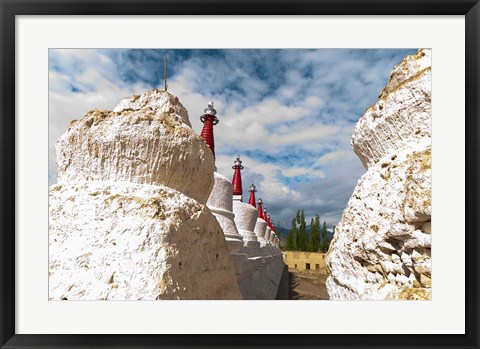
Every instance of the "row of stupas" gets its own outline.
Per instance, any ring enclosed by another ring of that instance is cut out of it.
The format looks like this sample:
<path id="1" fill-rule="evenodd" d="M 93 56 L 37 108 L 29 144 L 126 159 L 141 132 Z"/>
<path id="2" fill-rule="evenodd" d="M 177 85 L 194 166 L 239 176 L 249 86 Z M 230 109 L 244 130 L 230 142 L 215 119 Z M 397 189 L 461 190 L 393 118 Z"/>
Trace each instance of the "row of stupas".
<path id="1" fill-rule="evenodd" d="M 216 218 L 223 230 L 229 251 L 233 259 L 238 283 L 244 299 L 271 299 L 275 297 L 283 270 L 283 261 L 281 252 L 279 248 L 279 240 L 275 233 L 275 228 L 261 198 L 257 201 L 255 195 L 257 191 L 253 182 L 249 189 L 250 195 L 248 203 L 243 203 L 242 171 L 244 167 L 238 155 L 232 167 L 234 171 L 232 181 L 217 172 L 214 173 L 214 186 L 207 201 L 207 205 Z M 219 123 L 213 103 L 209 102 L 200 119 L 203 123 L 203 128 L 201 132 L 201 136 L 215 157 L 214 132 L 213 127 Z"/>
<path id="2" fill-rule="evenodd" d="M 256 234 L 248 233 L 242 234 L 246 238 L 245 243 L 246 246 L 255 246 L 258 245 L 250 242 L 260 242 L 262 248 L 266 244 L 271 244 L 278 248 L 279 246 L 279 240 L 275 232 L 275 227 L 270 216 L 267 212 L 267 208 L 263 204 L 262 198 L 259 196 L 258 205 L 258 213 L 257 218 L 260 222 L 261 230 L 260 227 Z M 214 108 L 213 102 L 209 102 L 203 113 L 200 117 L 200 121 L 204 124 L 200 135 L 212 152 L 215 159 L 215 148 L 213 127 L 219 123 L 219 119 L 216 117 L 217 112 Z M 234 211 L 242 211 L 247 210 L 246 206 L 243 202 L 243 195 L 242 176 L 241 172 L 244 168 L 239 154 L 237 156 L 232 167 L 234 171 L 232 181 L 232 202 Z M 257 191 L 253 182 L 249 188 L 250 196 L 247 203 L 257 210 L 257 203 L 255 195 Z M 234 221 L 239 225 L 244 225 L 239 222 L 239 218 Z M 263 229 L 263 222 L 267 223 Z M 242 217 L 244 216 L 238 212 Z"/>

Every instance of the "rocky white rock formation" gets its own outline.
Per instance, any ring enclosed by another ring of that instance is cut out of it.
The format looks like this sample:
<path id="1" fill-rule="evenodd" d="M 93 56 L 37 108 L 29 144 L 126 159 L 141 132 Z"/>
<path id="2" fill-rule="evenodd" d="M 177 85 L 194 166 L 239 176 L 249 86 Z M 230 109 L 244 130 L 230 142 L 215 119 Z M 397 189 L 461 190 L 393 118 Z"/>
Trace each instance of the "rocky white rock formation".
<path id="1" fill-rule="evenodd" d="M 378 163 L 380 159 L 384 157 L 407 148 L 415 147 L 418 149 L 422 149 L 431 144 L 431 50 L 420 50 L 417 54 L 407 57 L 397 66 L 393 70 L 387 84 L 380 94 L 377 103 L 367 109 L 365 113 L 358 121 L 353 132 L 351 140 L 354 151 L 359 157 L 366 168 L 373 164 Z"/>
<path id="2" fill-rule="evenodd" d="M 190 129 L 186 111 L 175 97 L 166 92 L 156 90 L 125 99 L 112 111 L 92 111 L 80 120 L 74 122 L 56 144 L 58 184 L 51 187 L 49 193 L 49 299 L 131 299 L 242 299 L 235 275 L 234 265 L 226 245 L 222 230 L 217 220 L 205 205 L 213 184 L 214 161 L 210 150 L 202 139 Z"/>
<path id="3" fill-rule="evenodd" d="M 393 70 L 388 83 L 380 95 L 377 103 L 366 111 L 355 127 L 352 137 L 352 147 L 368 170 L 359 181 L 343 213 L 341 222 L 336 225 L 335 234 L 326 258 L 331 273 L 327 281 L 327 288 L 331 299 L 429 299 L 431 294 L 431 81 L 431 50 L 419 50 L 416 54 L 407 57 Z"/>
<path id="4" fill-rule="evenodd" d="M 239 299 L 240 295 L 236 281 L 232 262 L 227 249 L 221 228 L 207 207 L 169 187 L 148 185 L 87 181 L 82 183 L 53 185 L 50 190 L 50 229 L 49 233 L 50 253 L 50 299 L 113 300 L 200 299 Z"/>
<path id="5" fill-rule="evenodd" d="M 144 184 L 164 185 L 173 188 L 205 204 L 213 186 L 214 159 L 211 152 L 203 140 L 189 126 L 188 114 L 177 98 L 166 92 L 155 90 L 142 95 L 126 98 L 113 111 L 103 110 L 92 110 L 80 120 L 72 122 L 65 133 L 61 136 L 55 147 L 56 154 L 57 178 L 59 183 L 66 182 L 90 180 L 107 181 L 121 181 Z"/>
<path id="6" fill-rule="evenodd" d="M 113 109 L 114 112 L 135 111 L 146 109 L 151 109 L 159 117 L 166 113 L 170 115 L 170 117 L 185 124 L 190 127 L 191 127 L 187 111 L 179 101 L 177 97 L 165 92 L 161 90 L 156 89 L 154 90 L 147 91 L 141 95 L 136 95 L 125 98 Z"/>

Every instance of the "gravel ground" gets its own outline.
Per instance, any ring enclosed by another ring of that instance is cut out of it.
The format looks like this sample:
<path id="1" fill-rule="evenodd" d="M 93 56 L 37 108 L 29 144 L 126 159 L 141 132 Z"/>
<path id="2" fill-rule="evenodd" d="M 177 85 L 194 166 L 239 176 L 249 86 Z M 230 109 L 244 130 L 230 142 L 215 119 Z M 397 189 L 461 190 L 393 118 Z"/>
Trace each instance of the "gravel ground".
<path id="1" fill-rule="evenodd" d="M 300 300 L 304 299 L 313 300 L 328 300 L 329 296 L 327 292 L 325 283 L 328 276 L 329 275 L 317 274 L 309 272 L 301 272 L 289 271 L 289 299 L 294 300 Z"/>

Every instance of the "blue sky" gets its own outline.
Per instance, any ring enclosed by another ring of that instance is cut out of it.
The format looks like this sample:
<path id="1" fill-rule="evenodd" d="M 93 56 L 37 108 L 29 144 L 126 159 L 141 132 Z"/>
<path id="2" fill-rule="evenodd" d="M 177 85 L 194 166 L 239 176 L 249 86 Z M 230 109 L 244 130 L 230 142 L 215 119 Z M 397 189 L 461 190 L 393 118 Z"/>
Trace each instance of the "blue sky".
<path id="1" fill-rule="evenodd" d="M 214 101 L 220 123 L 215 128 L 216 164 L 219 172 L 229 178 L 233 175 L 232 165 L 237 153 L 241 156 L 245 168 L 242 174 L 244 194 L 244 201 L 248 200 L 248 188 L 253 180 L 258 188 L 257 197 L 261 196 L 275 222 L 287 228 L 298 209 L 304 209 L 308 220 L 318 211 L 330 228 L 338 222 L 357 182 L 365 170 L 351 148 L 350 138 L 354 125 L 366 108 L 375 103 L 392 70 L 406 55 L 414 53 L 417 49 L 331 49 L 233 50 L 49 49 L 49 184 L 56 183 L 53 146 L 71 120 L 80 118 L 92 108 L 113 109 L 122 98 L 154 88 L 163 88 L 163 55 L 168 54 L 168 91 L 177 96 L 188 111 L 193 128 L 199 135 L 202 127 L 199 117 L 209 100 Z"/>

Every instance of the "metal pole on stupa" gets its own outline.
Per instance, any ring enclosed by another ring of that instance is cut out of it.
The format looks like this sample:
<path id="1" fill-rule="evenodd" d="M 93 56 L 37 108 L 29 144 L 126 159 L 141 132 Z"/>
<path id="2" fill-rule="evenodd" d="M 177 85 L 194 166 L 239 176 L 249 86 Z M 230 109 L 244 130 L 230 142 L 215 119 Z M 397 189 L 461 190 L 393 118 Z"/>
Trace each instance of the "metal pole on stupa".
<path id="1" fill-rule="evenodd" d="M 242 166 L 242 162 L 239 155 L 237 155 L 237 157 L 235 161 L 234 162 L 234 166 L 232 166 L 232 169 L 234 169 L 234 173 L 232 181 L 233 189 L 233 200 L 237 200 L 242 201 L 242 196 L 243 192 L 242 187 L 241 170 L 245 168 Z"/>
<path id="2" fill-rule="evenodd" d="M 256 208 L 256 201 L 255 196 L 256 188 L 254 184 L 252 183 L 249 190 L 250 191 L 249 204 Z"/>
<path id="3" fill-rule="evenodd" d="M 204 110 L 204 114 L 200 116 L 200 121 L 204 124 L 200 135 L 204 140 L 212 152 L 215 159 L 215 152 L 214 139 L 213 126 L 218 124 L 219 120 L 216 116 L 216 112 L 213 102 L 208 102 L 207 108 Z"/>

